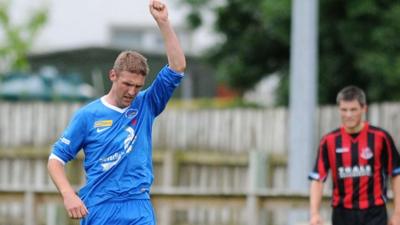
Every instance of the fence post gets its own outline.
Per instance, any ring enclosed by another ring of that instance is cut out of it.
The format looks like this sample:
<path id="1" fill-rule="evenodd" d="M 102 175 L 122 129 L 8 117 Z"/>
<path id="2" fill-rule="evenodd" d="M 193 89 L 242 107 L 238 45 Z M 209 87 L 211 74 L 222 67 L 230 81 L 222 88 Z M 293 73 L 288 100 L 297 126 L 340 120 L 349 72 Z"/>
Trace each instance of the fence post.
<path id="1" fill-rule="evenodd" d="M 58 220 L 58 224 L 57 222 L 57 205 L 54 203 L 49 203 L 46 207 L 46 213 L 47 215 L 46 220 L 46 224 L 49 225 L 55 225 L 60 224 Z"/>
<path id="2" fill-rule="evenodd" d="M 163 169 L 162 176 L 163 174 L 162 184 L 162 188 L 163 192 L 167 193 L 171 192 L 174 187 L 176 179 L 177 174 L 178 163 L 176 159 L 176 152 L 171 150 L 168 150 L 164 152 L 163 163 Z M 170 225 L 172 224 L 173 216 L 173 212 L 170 208 L 168 204 L 161 202 L 159 211 L 160 218 L 157 222 L 161 225 Z"/>
<path id="3" fill-rule="evenodd" d="M 250 151 L 249 154 L 248 179 L 248 187 L 246 203 L 247 216 L 246 220 L 249 225 L 256 225 L 260 224 L 259 221 L 259 216 L 260 206 L 258 192 L 262 188 L 266 188 L 267 160 L 267 155 L 265 152 L 257 151 Z"/>
<path id="4" fill-rule="evenodd" d="M 37 221 L 36 222 L 35 211 L 35 195 L 33 191 L 31 190 L 26 190 L 24 196 L 24 225 L 36 225 Z"/>
<path id="5" fill-rule="evenodd" d="M 159 205 L 159 212 L 160 218 L 157 219 L 157 223 L 160 225 L 171 225 L 172 223 L 172 217 L 173 217 L 172 213 L 173 213 L 169 205 L 163 202 L 160 204 Z"/>
<path id="6" fill-rule="evenodd" d="M 163 178 L 162 187 L 164 191 L 169 191 L 174 187 L 176 179 L 177 173 L 176 175 L 178 163 L 177 165 L 176 155 L 175 151 L 169 150 L 168 150 L 164 153 L 163 162 L 163 174 L 162 172 Z"/>

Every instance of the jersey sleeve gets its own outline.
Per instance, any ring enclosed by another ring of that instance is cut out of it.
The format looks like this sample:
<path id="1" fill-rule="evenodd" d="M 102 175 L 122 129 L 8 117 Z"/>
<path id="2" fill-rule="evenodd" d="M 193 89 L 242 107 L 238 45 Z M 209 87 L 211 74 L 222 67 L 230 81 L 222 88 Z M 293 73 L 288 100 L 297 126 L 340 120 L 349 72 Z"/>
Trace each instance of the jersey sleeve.
<path id="1" fill-rule="evenodd" d="M 87 118 L 82 110 L 79 110 L 72 118 L 68 126 L 64 131 L 61 137 L 57 140 L 53 146 L 52 152 L 50 158 L 56 158 L 64 164 L 75 158 L 80 149 L 83 147 L 84 140 L 86 136 Z"/>
<path id="2" fill-rule="evenodd" d="M 383 158 L 383 164 L 388 175 L 395 176 L 400 174 L 400 157 L 397 149 L 392 138 L 389 133 L 385 132 L 384 140 L 383 144 L 384 148 L 382 156 Z"/>
<path id="3" fill-rule="evenodd" d="M 321 181 L 325 182 L 328 175 L 329 169 L 329 163 L 328 150 L 327 139 L 323 138 L 320 142 L 317 154 L 315 165 L 313 169 L 310 173 L 308 177 L 310 180 L 314 180 Z"/>
<path id="4" fill-rule="evenodd" d="M 163 67 L 151 85 L 146 91 L 146 97 L 149 99 L 150 107 L 155 116 L 159 115 L 163 111 L 172 95 L 174 90 L 178 87 L 184 75 L 176 72 L 171 69 L 167 66 Z"/>

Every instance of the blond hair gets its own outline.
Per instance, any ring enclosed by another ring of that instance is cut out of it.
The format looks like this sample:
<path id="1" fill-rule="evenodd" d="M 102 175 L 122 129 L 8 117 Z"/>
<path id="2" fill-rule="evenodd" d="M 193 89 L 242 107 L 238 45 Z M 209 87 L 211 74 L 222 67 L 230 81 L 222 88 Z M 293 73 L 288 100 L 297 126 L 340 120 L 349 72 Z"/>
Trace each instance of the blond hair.
<path id="1" fill-rule="evenodd" d="M 113 69 L 117 71 L 117 72 L 126 71 L 133 73 L 140 74 L 144 76 L 146 76 L 149 72 L 149 68 L 147 63 L 147 59 L 142 55 L 139 53 L 135 51 L 124 51 L 119 54 L 114 63 Z"/>

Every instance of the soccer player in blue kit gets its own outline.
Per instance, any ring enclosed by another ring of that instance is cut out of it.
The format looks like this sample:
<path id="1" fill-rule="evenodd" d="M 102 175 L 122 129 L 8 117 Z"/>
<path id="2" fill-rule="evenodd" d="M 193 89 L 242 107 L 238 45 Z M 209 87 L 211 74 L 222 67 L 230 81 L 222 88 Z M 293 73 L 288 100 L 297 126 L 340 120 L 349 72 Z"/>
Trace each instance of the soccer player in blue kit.
<path id="1" fill-rule="evenodd" d="M 180 84 L 186 65 L 186 60 L 177 37 L 170 24 L 166 5 L 158 0 L 150 0 L 149 6 L 151 14 L 155 20 L 164 39 L 168 63 L 159 73 L 148 89 L 142 90 L 148 70 L 147 60 L 140 54 L 133 51 L 124 51 L 117 58 L 109 74 L 112 86 L 108 94 L 94 101 L 83 107 L 76 112 L 59 140 L 55 143 L 48 162 L 48 171 L 63 199 L 64 205 L 70 218 L 81 219 L 81 224 L 86 225 L 91 224 L 100 225 L 104 224 L 133 225 L 156 225 L 155 217 L 149 193 L 153 181 L 151 132 L 154 119 L 163 111 L 174 90 Z M 85 152 L 84 167 L 86 174 L 86 183 L 80 190 L 78 195 L 75 192 L 65 175 L 64 165 L 75 157 L 81 148 Z"/>

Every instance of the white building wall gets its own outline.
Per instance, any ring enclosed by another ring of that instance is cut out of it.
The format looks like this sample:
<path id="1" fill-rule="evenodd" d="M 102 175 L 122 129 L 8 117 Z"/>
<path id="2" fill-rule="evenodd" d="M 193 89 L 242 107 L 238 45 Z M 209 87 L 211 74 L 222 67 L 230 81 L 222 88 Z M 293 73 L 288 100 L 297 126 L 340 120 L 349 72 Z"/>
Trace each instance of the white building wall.
<path id="1" fill-rule="evenodd" d="M 111 26 L 136 27 L 152 27 L 156 30 L 156 25 L 151 16 L 148 9 L 148 0 L 58 0 L 12 0 L 12 23 L 19 24 L 26 20 L 31 10 L 42 5 L 47 5 L 49 9 L 49 18 L 47 23 L 41 31 L 34 44 L 33 52 L 42 52 L 72 48 L 77 48 L 87 46 L 110 46 Z M 212 30 L 213 14 L 206 12 L 205 22 L 204 26 L 195 32 L 188 31 L 188 37 L 184 38 L 185 51 L 190 54 L 198 54 L 218 40 L 217 36 Z M 163 0 L 168 4 L 170 18 L 174 27 L 179 30 L 185 28 L 185 15 L 188 9 L 178 2 L 181 0 Z M 0 31 L 0 41 L 3 38 Z"/>

